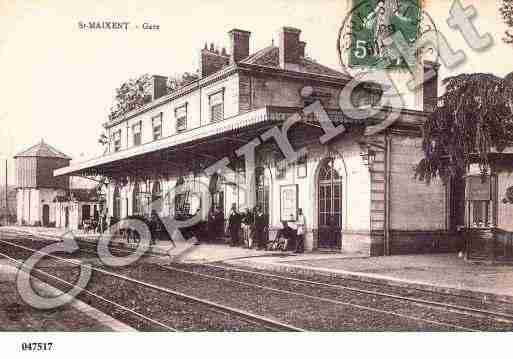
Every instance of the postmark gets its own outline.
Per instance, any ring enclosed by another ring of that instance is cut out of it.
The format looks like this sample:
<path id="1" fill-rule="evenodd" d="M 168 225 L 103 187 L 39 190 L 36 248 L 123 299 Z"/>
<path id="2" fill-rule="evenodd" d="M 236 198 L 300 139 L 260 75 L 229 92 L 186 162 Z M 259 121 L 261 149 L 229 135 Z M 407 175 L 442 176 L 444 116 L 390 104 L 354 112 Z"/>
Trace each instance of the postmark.
<path id="1" fill-rule="evenodd" d="M 344 18 L 339 33 L 337 48 L 339 53 L 341 65 L 346 72 L 352 73 L 374 69 L 410 69 L 415 67 L 419 56 L 423 49 L 419 49 L 419 40 L 427 33 L 432 31 L 436 33 L 436 26 L 433 20 L 422 8 L 422 0 L 353 0 L 351 9 Z"/>

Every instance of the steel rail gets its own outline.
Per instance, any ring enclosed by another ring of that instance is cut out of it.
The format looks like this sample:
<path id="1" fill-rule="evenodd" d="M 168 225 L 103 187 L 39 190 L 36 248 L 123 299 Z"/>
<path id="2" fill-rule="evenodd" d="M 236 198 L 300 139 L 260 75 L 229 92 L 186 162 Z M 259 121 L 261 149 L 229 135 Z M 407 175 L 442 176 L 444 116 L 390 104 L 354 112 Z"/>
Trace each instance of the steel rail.
<path id="1" fill-rule="evenodd" d="M 116 307 L 150 323 L 155 324 L 161 327 L 174 332 L 178 332 L 177 329 L 169 326 L 142 314 L 135 311 L 121 304 L 112 301 L 89 290 L 79 286 L 75 285 L 42 270 L 37 268 L 33 268 L 32 270 L 56 281 L 64 284 L 72 288 L 77 288 L 81 290 L 81 292 L 85 293 L 100 300 Z M 41 280 L 40 278 L 35 276 L 31 273 L 27 271 L 23 262 L 0 252 L 0 256 L 12 262 L 16 263 L 18 268 L 26 272 L 31 277 Z"/>
<path id="2" fill-rule="evenodd" d="M 167 265 L 156 264 L 160 267 L 169 270 L 203 277 L 211 279 L 215 279 L 247 286 L 285 294 L 293 295 L 315 300 L 338 305 L 348 306 L 363 310 L 399 317 L 410 320 L 419 321 L 432 324 L 469 331 L 480 331 L 478 330 L 453 324 L 436 321 L 394 312 L 370 307 L 334 299 L 316 296 L 272 287 L 244 282 L 235 280 L 197 272 L 185 270 Z"/>
<path id="3" fill-rule="evenodd" d="M 494 319 L 510 323 L 513 323 L 513 315 L 510 314 L 469 307 L 453 304 L 434 301 L 418 298 L 410 297 L 364 289 L 337 284 L 326 283 L 274 274 L 224 266 L 205 263 L 200 263 L 201 266 L 225 270 L 245 273 L 297 282 L 312 285 L 322 286 L 336 289 L 340 289 L 359 293 L 379 296 L 394 299 L 413 302 L 433 307 L 440 307 L 452 312 L 470 315 L 475 314 L 481 317 L 486 318 L 493 317 Z M 378 287 L 380 284 L 369 283 Z M 443 295 L 445 294 L 434 293 L 438 295 Z M 426 292 L 424 289 L 420 291 Z M 387 286 L 392 287 L 389 285 L 382 285 Z"/>
<path id="4" fill-rule="evenodd" d="M 304 329 L 294 326 L 269 318 L 268 318 L 242 310 L 227 306 L 180 292 L 164 287 L 112 272 L 88 264 L 84 264 L 78 261 L 66 258 L 62 258 L 40 250 L 34 250 L 25 246 L 12 243 L 0 240 L 0 243 L 4 243 L 9 245 L 27 250 L 33 252 L 40 252 L 60 261 L 71 263 L 88 267 L 94 271 L 133 283 L 162 292 L 169 294 L 181 299 L 214 308 L 219 311 L 229 314 L 236 315 L 253 324 L 259 324 L 268 329 L 275 330 L 300 332 L 305 331 Z"/>

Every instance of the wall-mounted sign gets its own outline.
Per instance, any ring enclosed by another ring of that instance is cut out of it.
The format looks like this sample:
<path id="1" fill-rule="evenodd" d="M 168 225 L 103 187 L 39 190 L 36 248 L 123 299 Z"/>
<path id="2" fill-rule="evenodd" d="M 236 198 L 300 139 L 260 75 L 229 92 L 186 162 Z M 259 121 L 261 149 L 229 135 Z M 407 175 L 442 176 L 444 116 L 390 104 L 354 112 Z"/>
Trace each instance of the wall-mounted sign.
<path id="1" fill-rule="evenodd" d="M 298 198 L 298 184 L 292 184 L 290 185 L 284 185 L 280 186 L 280 217 L 281 221 L 297 221 Z"/>

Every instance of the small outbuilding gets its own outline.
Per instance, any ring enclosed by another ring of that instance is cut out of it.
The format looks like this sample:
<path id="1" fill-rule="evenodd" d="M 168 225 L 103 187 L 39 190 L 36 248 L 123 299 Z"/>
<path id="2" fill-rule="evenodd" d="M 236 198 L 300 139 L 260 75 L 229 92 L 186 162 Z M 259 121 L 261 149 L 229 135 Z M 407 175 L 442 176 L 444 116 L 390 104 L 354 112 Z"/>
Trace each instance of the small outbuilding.
<path id="1" fill-rule="evenodd" d="M 41 142 L 14 156 L 16 172 L 17 200 L 17 217 L 18 225 L 24 225 L 67 228 L 72 229 L 77 229 L 82 226 L 83 222 L 94 217 L 98 209 L 97 196 L 86 189 L 70 189 L 70 181 L 68 176 L 54 177 L 52 172 L 56 169 L 68 166 L 72 158 L 41 140 Z"/>

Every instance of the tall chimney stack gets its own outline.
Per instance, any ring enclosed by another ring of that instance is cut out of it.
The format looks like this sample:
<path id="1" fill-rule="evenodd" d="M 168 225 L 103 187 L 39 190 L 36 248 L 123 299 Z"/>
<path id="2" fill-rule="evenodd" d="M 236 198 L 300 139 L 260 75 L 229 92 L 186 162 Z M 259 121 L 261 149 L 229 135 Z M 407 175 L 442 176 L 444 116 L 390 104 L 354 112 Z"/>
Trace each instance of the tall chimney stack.
<path id="1" fill-rule="evenodd" d="M 422 93 L 423 99 L 423 110 L 427 112 L 433 112 L 437 105 L 438 99 L 439 70 L 440 64 L 435 62 L 428 61 L 424 61 L 423 72 L 423 89 Z"/>
<path id="2" fill-rule="evenodd" d="M 152 100 L 155 100 L 167 94 L 167 77 L 159 75 L 153 75 L 152 78 Z"/>
<path id="3" fill-rule="evenodd" d="M 251 33 L 248 31 L 238 29 L 234 29 L 229 31 L 231 50 L 230 64 L 236 63 L 249 56 L 249 41 Z"/>
<path id="4" fill-rule="evenodd" d="M 280 32 L 279 43 L 279 51 L 280 67 L 285 69 L 287 64 L 291 64 L 298 65 L 299 63 L 300 54 L 302 45 L 300 45 L 300 39 L 299 41 L 301 30 L 290 27 L 283 27 Z"/>

